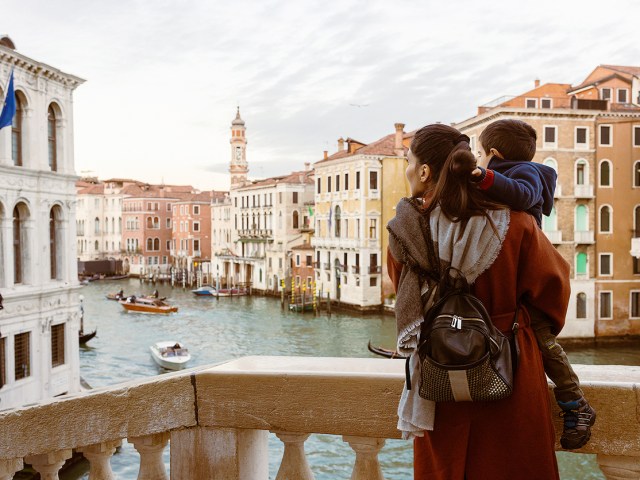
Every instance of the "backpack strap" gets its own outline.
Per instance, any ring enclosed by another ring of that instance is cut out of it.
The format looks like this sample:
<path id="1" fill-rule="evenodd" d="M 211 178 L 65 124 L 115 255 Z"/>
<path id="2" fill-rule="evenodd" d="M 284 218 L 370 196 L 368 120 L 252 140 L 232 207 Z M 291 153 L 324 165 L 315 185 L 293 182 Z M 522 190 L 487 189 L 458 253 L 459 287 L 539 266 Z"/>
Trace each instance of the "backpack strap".
<path id="1" fill-rule="evenodd" d="M 412 386 L 411 387 L 410 368 L 410 361 L 411 355 L 408 355 L 406 359 L 405 365 L 406 385 L 407 390 L 411 390 Z"/>
<path id="2" fill-rule="evenodd" d="M 511 328 L 512 334 L 509 338 L 509 342 L 511 350 L 512 356 L 512 362 L 514 375 L 517 370 L 519 363 L 520 350 L 519 346 L 518 337 L 518 333 L 520 325 L 518 320 L 519 312 L 522 306 L 522 301 L 518 300 L 514 317 Z"/>

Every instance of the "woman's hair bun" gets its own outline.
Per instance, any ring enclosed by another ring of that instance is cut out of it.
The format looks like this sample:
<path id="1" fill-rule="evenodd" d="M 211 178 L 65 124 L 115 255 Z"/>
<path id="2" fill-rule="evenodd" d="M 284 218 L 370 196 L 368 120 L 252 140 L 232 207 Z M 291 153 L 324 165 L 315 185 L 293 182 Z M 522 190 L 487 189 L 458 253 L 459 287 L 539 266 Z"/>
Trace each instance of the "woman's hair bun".
<path id="1" fill-rule="evenodd" d="M 465 147 L 456 149 L 451 153 L 450 166 L 450 171 L 456 176 L 466 179 L 469 175 L 476 167 L 476 159 L 474 155 L 464 143 L 459 145 Z"/>

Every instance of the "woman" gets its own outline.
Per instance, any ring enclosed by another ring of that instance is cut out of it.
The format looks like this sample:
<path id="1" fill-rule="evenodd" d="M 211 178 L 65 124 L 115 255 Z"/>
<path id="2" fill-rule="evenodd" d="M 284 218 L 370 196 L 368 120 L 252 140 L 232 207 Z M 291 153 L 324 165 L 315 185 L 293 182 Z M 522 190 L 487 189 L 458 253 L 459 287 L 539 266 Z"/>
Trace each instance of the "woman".
<path id="1" fill-rule="evenodd" d="M 406 175 L 413 198 L 401 200 L 396 208 L 396 216 L 389 224 L 390 240 L 388 268 L 397 292 L 396 309 L 399 352 L 411 354 L 411 375 L 415 386 L 408 392 L 405 387 L 399 407 L 399 427 L 406 437 L 414 437 L 414 478 L 434 480 L 515 479 L 524 480 L 559 479 L 554 449 L 555 437 L 552 423 L 548 388 L 537 343 L 531 330 L 527 308 L 520 309 L 520 359 L 512 395 L 507 399 L 490 402 L 442 402 L 434 404 L 418 397 L 420 367 L 415 348 L 425 305 L 429 306 L 434 283 L 427 275 L 450 265 L 462 271 L 474 293 L 483 303 L 497 328 L 509 335 L 517 303 L 522 301 L 541 310 L 552 319 L 557 334 L 563 326 L 570 292 L 568 265 L 537 226 L 534 218 L 526 213 L 512 211 L 486 198 L 470 181 L 475 159 L 469 148 L 469 138 L 450 126 L 436 124 L 427 126 L 417 131 L 410 148 Z M 433 241 L 439 258 L 431 258 L 426 254 L 428 237 Z"/>

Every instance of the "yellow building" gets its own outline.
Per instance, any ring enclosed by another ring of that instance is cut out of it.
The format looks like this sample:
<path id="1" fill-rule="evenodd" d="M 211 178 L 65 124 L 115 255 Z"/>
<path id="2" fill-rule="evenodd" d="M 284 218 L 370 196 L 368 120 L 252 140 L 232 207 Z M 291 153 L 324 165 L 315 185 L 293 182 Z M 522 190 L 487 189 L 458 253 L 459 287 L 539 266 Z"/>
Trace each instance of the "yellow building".
<path id="1" fill-rule="evenodd" d="M 369 144 L 350 139 L 338 139 L 338 151 L 329 157 L 325 151 L 325 158 L 315 163 L 315 232 L 312 244 L 315 250 L 315 270 L 317 290 L 323 297 L 360 310 L 376 310 L 380 308 L 385 298 L 393 292 L 386 270 L 386 253 L 388 242 L 387 222 L 395 215 L 394 209 L 399 199 L 409 193 L 404 174 L 406 152 L 411 136 L 403 132 L 404 124 L 395 124 L 395 132 Z"/>

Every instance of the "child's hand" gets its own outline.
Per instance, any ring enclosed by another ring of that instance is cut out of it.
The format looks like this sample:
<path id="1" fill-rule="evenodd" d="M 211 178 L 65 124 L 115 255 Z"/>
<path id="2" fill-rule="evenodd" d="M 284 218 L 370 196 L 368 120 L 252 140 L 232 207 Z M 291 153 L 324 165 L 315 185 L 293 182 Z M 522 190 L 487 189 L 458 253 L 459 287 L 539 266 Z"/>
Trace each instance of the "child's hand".
<path id="1" fill-rule="evenodd" d="M 484 168 L 476 166 L 476 168 L 475 169 L 471 171 L 469 181 L 476 184 L 480 183 L 484 179 L 486 175 L 486 171 Z"/>
<path id="2" fill-rule="evenodd" d="M 476 167 L 471 173 L 471 175 L 475 177 L 479 177 L 482 176 L 482 170 L 480 168 Z"/>

